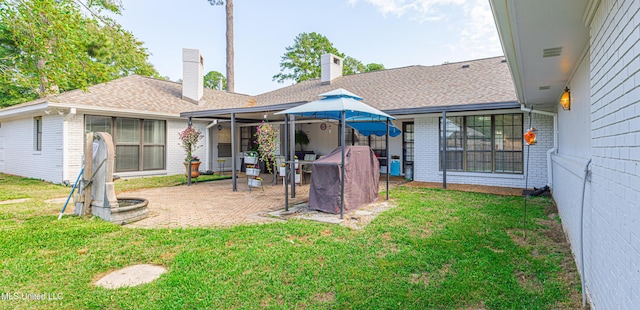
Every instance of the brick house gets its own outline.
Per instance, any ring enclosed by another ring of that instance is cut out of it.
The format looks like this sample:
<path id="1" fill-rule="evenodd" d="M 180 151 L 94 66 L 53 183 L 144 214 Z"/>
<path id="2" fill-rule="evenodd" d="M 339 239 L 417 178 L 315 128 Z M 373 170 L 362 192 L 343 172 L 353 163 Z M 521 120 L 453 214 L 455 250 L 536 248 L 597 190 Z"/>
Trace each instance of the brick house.
<path id="1" fill-rule="evenodd" d="M 640 40 L 640 2 L 636 0 L 576 0 L 558 1 L 490 0 L 497 27 L 517 93 L 518 101 L 555 114 L 557 119 L 557 146 L 552 152 L 552 174 L 553 195 L 558 207 L 563 227 L 568 237 L 593 309 L 637 309 L 640 302 Z M 557 104 L 566 87 L 570 92 L 570 110 L 565 110 Z"/>
<path id="2" fill-rule="evenodd" d="M 282 132 L 282 116 L 273 113 L 319 99 L 317 95 L 341 88 L 362 97 L 367 104 L 397 118 L 393 123 L 404 133 L 389 139 L 389 154 L 385 154 L 385 137 L 363 136 L 353 129 L 348 129 L 346 143 L 350 145 L 369 145 L 379 157 L 382 172 L 386 171 L 388 160 L 399 160 L 403 175 L 412 174 L 415 180 L 429 182 L 443 182 L 443 172 L 441 163 L 442 112 L 447 112 L 447 181 L 453 183 L 490 185 L 521 188 L 525 186 L 525 163 L 527 148 L 523 145 L 522 135 L 528 125 L 528 111 L 523 111 L 517 99 L 506 62 L 503 57 L 498 57 L 432 66 L 413 66 L 342 76 L 341 59 L 333 55 L 322 57 L 322 78 L 305 81 L 256 96 L 253 106 L 183 112 L 182 116 L 194 119 L 218 119 L 222 122 L 234 119 L 240 132 L 237 151 L 246 151 L 253 128 L 265 117 L 273 124 L 280 124 Z M 553 113 L 541 112 L 532 114 L 533 123 L 539 130 L 540 143 L 531 149 L 530 160 L 535 163 L 529 174 L 529 185 L 543 186 L 549 183 L 547 171 L 547 151 L 553 147 Z M 319 155 L 327 154 L 337 147 L 339 139 L 338 124 L 327 120 L 296 119 L 296 129 L 308 133 L 310 143 L 304 149 Z M 237 154 L 235 166 L 239 168 L 241 155 Z M 210 158 L 218 158 L 214 148 Z"/>
<path id="3" fill-rule="evenodd" d="M 202 161 L 201 170 L 240 170 L 241 152 L 249 149 L 255 128 L 266 116 L 272 124 L 283 128 L 282 117 L 273 113 L 317 99 L 319 94 L 342 87 L 364 98 L 366 103 L 396 117 L 395 125 L 404 133 L 389 139 L 389 154 L 385 154 L 385 137 L 361 136 L 357 131 L 348 130 L 347 144 L 369 145 L 379 155 L 383 173 L 389 160 L 399 160 L 402 174 L 413 174 L 414 180 L 436 182 L 443 181 L 440 149 L 442 112 L 447 111 L 447 178 L 450 183 L 481 184 L 521 188 L 525 186 L 525 161 L 527 149 L 522 144 L 522 133 L 528 125 L 528 114 L 520 108 L 504 57 L 498 57 L 432 66 L 412 66 L 346 76 L 342 76 L 341 59 L 332 55 L 323 56 L 323 78 L 307 81 L 255 96 L 229 93 L 202 88 L 202 58 L 197 50 L 183 50 L 184 84 L 137 76 L 131 76 L 90 87 L 87 92 L 77 90 L 0 110 L 0 172 L 38 178 L 57 183 L 71 181 L 81 169 L 83 132 L 100 130 L 112 132 L 116 148 L 116 174 L 125 177 L 176 174 L 182 173 L 184 153 L 179 146 L 178 132 L 187 126 L 187 118 L 206 135 L 198 154 Z M 537 167 L 530 170 L 529 185 L 541 186 L 547 184 L 547 150 L 552 148 L 553 116 L 533 113 L 533 122 L 538 129 L 541 143 L 531 150 L 530 159 Z M 338 124 L 323 120 L 298 120 L 295 128 L 307 132 L 311 142 L 304 148 L 321 156 L 338 147 Z M 224 166 L 218 166 L 218 159 L 225 160 Z M 26 158 L 31 164 L 22 165 Z"/>

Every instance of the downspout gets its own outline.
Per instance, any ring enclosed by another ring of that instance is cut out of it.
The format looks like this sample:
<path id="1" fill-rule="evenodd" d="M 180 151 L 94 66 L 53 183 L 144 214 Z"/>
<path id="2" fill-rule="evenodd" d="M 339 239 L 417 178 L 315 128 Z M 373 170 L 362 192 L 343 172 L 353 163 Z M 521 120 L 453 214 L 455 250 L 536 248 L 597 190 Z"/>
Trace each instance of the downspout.
<path id="1" fill-rule="evenodd" d="M 580 253 L 581 257 L 580 262 L 581 262 L 580 266 L 581 270 L 580 274 L 581 278 L 582 303 L 582 307 L 585 308 L 586 304 L 586 287 L 585 272 L 584 249 L 584 236 L 583 232 L 584 228 L 584 208 L 585 196 L 586 184 L 589 180 L 590 174 L 589 166 L 591 163 L 592 159 L 589 159 L 585 166 L 584 173 L 582 188 L 581 210 L 580 213 Z"/>
<path id="2" fill-rule="evenodd" d="M 548 181 L 547 185 L 552 188 L 553 179 L 552 158 L 552 154 L 557 153 L 558 145 L 558 126 L 557 113 L 548 112 L 526 108 L 524 104 L 521 104 L 521 110 L 528 113 L 531 112 L 535 114 L 545 115 L 553 117 L 553 148 L 549 149 L 546 153 L 547 157 L 547 170 Z"/>

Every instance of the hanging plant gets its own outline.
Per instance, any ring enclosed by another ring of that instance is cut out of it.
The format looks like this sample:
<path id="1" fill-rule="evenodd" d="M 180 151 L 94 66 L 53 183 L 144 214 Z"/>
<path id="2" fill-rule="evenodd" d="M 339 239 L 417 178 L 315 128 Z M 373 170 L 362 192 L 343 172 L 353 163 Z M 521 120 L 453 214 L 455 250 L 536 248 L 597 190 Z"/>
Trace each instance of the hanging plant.
<path id="1" fill-rule="evenodd" d="M 205 136 L 199 130 L 189 125 L 185 130 L 179 133 L 179 137 L 181 142 L 181 145 L 187 154 L 186 159 L 185 157 L 185 162 L 192 161 L 199 161 L 197 157 L 193 156 L 193 152 L 194 152 L 203 145 L 196 144 Z"/>
<path id="2" fill-rule="evenodd" d="M 257 128 L 255 136 L 258 147 L 258 156 L 262 161 L 266 163 L 267 170 L 269 173 L 273 173 L 273 168 L 271 163 L 275 162 L 275 153 L 277 149 L 278 145 L 278 134 L 274 128 L 268 122 L 264 121 Z"/>

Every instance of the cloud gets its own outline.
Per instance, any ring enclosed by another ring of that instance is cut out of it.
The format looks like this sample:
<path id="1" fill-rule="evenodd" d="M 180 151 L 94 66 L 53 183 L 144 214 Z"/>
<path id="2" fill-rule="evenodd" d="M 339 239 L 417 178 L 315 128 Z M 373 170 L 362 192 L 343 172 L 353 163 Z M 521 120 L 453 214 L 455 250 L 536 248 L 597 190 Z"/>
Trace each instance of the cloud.
<path id="1" fill-rule="evenodd" d="M 422 23 L 446 23 L 446 27 L 452 30 L 452 37 L 459 39 L 440 45 L 458 53 L 463 53 L 469 57 L 475 58 L 500 55 L 502 52 L 492 14 L 487 0 L 347 0 L 350 5 L 354 6 L 361 2 L 366 3 L 374 7 L 385 16 L 392 15 L 398 18 L 405 18 Z"/>
<path id="2" fill-rule="evenodd" d="M 465 0 L 348 0 L 348 3 L 354 6 L 361 1 L 365 2 L 375 7 L 385 16 L 390 14 L 399 17 L 406 15 L 413 15 L 409 18 L 421 20 L 431 20 L 434 16 L 438 17 L 440 14 L 438 7 L 449 5 L 460 5 L 464 4 Z M 441 18 L 435 18 L 438 20 Z"/>
<path id="3" fill-rule="evenodd" d="M 463 9 L 465 18 L 462 29 L 460 33 L 460 40 L 457 45 L 459 48 L 468 49 L 472 57 L 481 57 L 501 55 L 502 51 L 492 13 L 487 0 L 469 0 L 463 5 Z"/>

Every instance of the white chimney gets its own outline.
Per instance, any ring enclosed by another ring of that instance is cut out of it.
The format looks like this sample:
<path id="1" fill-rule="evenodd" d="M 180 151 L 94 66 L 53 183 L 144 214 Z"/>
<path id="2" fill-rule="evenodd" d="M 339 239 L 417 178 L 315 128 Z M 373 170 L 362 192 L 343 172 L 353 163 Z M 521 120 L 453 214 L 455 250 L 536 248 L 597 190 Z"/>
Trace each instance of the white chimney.
<path id="1" fill-rule="evenodd" d="M 331 54 L 323 54 L 321 57 L 321 84 L 329 84 L 336 78 L 342 76 L 343 60 L 342 58 Z"/>
<path id="2" fill-rule="evenodd" d="M 183 64 L 182 100 L 183 99 L 197 104 L 203 96 L 203 83 L 204 73 L 203 58 L 198 49 L 191 49 L 183 48 L 182 52 Z"/>

